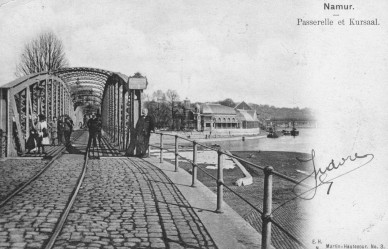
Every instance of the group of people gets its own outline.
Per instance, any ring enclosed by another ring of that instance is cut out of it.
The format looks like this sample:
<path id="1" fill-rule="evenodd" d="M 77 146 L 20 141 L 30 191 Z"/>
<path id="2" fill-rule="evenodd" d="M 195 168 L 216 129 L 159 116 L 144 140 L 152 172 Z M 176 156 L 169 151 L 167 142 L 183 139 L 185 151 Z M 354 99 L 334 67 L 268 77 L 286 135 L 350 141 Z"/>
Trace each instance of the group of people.
<path id="1" fill-rule="evenodd" d="M 130 140 L 130 144 L 126 151 L 126 156 L 130 156 L 145 157 L 149 146 L 149 141 L 151 133 L 155 131 L 154 121 L 152 117 L 148 115 L 148 109 L 142 109 L 142 114 L 137 123 L 135 128 L 131 132 Z M 89 149 L 92 144 L 95 148 L 97 145 L 97 139 L 101 146 L 101 141 L 102 133 L 101 135 L 102 127 L 101 115 L 93 113 L 91 117 L 87 120 L 85 120 L 89 131 L 88 147 Z"/>
<path id="2" fill-rule="evenodd" d="M 36 152 L 45 154 L 45 145 L 58 145 L 63 144 L 67 146 L 71 145 L 70 139 L 74 126 L 72 119 L 67 116 L 63 116 L 58 119 L 55 116 L 48 124 L 45 115 L 40 114 L 36 123 L 31 120 L 32 127 L 30 127 L 29 136 L 26 143 L 26 147 L 27 153 L 31 153 Z M 155 128 L 153 118 L 148 115 L 148 109 L 142 109 L 141 116 L 137 122 L 136 126 L 131 131 L 130 144 L 126 151 L 126 156 L 132 156 L 145 157 L 149 146 L 150 133 L 155 132 Z M 92 145 L 97 148 L 97 140 L 101 146 L 102 130 L 102 123 L 100 114 L 93 113 L 86 123 L 89 131 L 88 148 Z"/>
<path id="3" fill-rule="evenodd" d="M 54 116 L 51 122 L 47 123 L 45 115 L 41 114 L 38 117 L 38 123 L 32 122 L 32 124 L 26 144 L 27 153 L 31 153 L 36 152 L 45 154 L 45 145 L 57 145 L 64 144 L 67 146 L 71 145 L 70 140 L 71 134 L 73 131 L 74 124 L 71 118 L 67 116 L 63 116 L 58 119 Z"/>

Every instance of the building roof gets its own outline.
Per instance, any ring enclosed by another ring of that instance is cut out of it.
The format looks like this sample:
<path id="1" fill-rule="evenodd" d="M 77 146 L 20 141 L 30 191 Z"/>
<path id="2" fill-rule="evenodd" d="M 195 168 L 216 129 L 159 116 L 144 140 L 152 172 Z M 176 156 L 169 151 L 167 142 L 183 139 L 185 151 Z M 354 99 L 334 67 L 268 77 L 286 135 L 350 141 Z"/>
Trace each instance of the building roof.
<path id="1" fill-rule="evenodd" d="M 234 109 L 243 110 L 252 110 L 252 107 L 245 102 L 243 101 L 239 103 L 234 107 Z"/>
<path id="2" fill-rule="evenodd" d="M 242 121 L 258 121 L 256 113 L 254 110 L 237 110 L 237 117 Z"/>
<path id="3" fill-rule="evenodd" d="M 202 104 L 201 109 L 201 113 L 204 114 L 223 114 L 236 115 L 236 110 L 230 107 L 219 104 Z"/>

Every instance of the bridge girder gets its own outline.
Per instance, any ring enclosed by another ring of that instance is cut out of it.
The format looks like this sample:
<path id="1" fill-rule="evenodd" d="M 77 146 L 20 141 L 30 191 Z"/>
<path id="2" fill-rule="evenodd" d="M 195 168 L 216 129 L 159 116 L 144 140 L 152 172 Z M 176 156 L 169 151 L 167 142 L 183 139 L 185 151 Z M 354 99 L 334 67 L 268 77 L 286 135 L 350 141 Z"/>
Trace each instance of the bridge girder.
<path id="1" fill-rule="evenodd" d="M 74 117 L 74 107 L 85 106 L 85 108 L 101 110 L 103 125 L 107 135 L 114 142 L 119 144 L 121 149 L 125 149 L 130 139 L 130 132 L 140 115 L 141 103 L 141 94 L 148 84 L 146 78 L 135 76 L 136 80 L 142 78 L 140 85 L 138 81 L 131 85 L 130 80 L 126 75 L 105 70 L 90 68 L 76 67 L 78 68 L 66 68 L 49 72 L 43 72 L 24 76 L 0 87 L 0 127 L 7 135 L 6 145 L 1 145 L 0 149 L 4 149 L 6 155 L 13 156 L 24 152 L 29 132 L 34 125 L 34 120 L 40 113 L 46 115 L 49 123 L 54 116 L 70 115 Z"/>

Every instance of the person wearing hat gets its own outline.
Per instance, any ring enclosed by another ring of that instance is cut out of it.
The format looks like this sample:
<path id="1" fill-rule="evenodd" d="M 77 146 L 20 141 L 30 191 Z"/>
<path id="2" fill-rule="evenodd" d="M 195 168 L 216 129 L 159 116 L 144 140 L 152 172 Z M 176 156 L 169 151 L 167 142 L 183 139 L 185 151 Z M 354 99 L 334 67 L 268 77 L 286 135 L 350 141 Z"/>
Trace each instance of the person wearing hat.
<path id="1" fill-rule="evenodd" d="M 152 117 L 148 115 L 148 109 L 144 108 L 143 108 L 141 112 L 141 116 L 137 122 L 136 125 L 135 129 L 135 133 L 131 136 L 131 140 L 129 148 L 127 150 L 126 155 L 129 156 L 133 156 L 134 152 L 135 148 L 136 150 L 136 156 L 141 157 L 141 158 L 146 157 L 146 153 L 148 149 L 151 132 L 155 132 L 155 130 L 154 121 Z"/>
<path id="2" fill-rule="evenodd" d="M 100 148 L 101 147 L 102 131 L 102 121 L 101 116 L 98 112 L 96 115 L 97 128 L 96 135 Z"/>
<path id="3" fill-rule="evenodd" d="M 51 144 L 54 145 L 56 144 L 55 141 L 56 140 L 58 139 L 58 125 L 57 118 L 55 117 L 53 117 L 52 121 L 50 123 L 51 140 Z M 56 143 L 59 144 L 59 141 Z"/>
<path id="4" fill-rule="evenodd" d="M 65 117 L 65 120 L 63 125 L 64 129 L 63 131 L 65 140 L 65 146 L 70 146 L 71 144 L 70 140 L 72 131 L 73 131 L 73 122 L 70 117 Z"/>
<path id="5" fill-rule="evenodd" d="M 87 126 L 89 130 L 89 135 L 87 147 L 90 148 L 93 141 L 93 147 L 97 147 L 96 137 L 98 132 L 98 121 L 95 113 L 94 112 L 89 120 L 88 119 Z"/>
<path id="6" fill-rule="evenodd" d="M 42 150 L 42 154 L 46 154 L 45 152 L 44 145 L 49 145 L 48 130 L 46 119 L 45 115 L 41 114 L 39 116 L 39 120 L 36 126 L 36 130 L 38 131 L 38 137 L 37 141 L 38 153 L 39 155 L 41 152 Z"/>

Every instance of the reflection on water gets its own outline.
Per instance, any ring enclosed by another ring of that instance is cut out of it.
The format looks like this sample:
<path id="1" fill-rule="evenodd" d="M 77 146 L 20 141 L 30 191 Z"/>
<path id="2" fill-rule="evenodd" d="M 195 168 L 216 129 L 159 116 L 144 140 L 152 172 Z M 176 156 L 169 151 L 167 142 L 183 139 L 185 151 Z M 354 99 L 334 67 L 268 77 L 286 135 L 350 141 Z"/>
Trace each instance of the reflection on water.
<path id="1" fill-rule="evenodd" d="M 317 129 L 299 129 L 300 133 L 299 136 L 294 137 L 292 136 L 281 136 L 275 139 L 267 138 L 251 139 L 247 139 L 244 141 L 219 141 L 208 144 L 217 144 L 228 150 L 233 151 L 259 151 L 257 150 L 266 151 L 286 151 L 295 152 L 310 153 L 312 148 L 312 138 Z"/>

